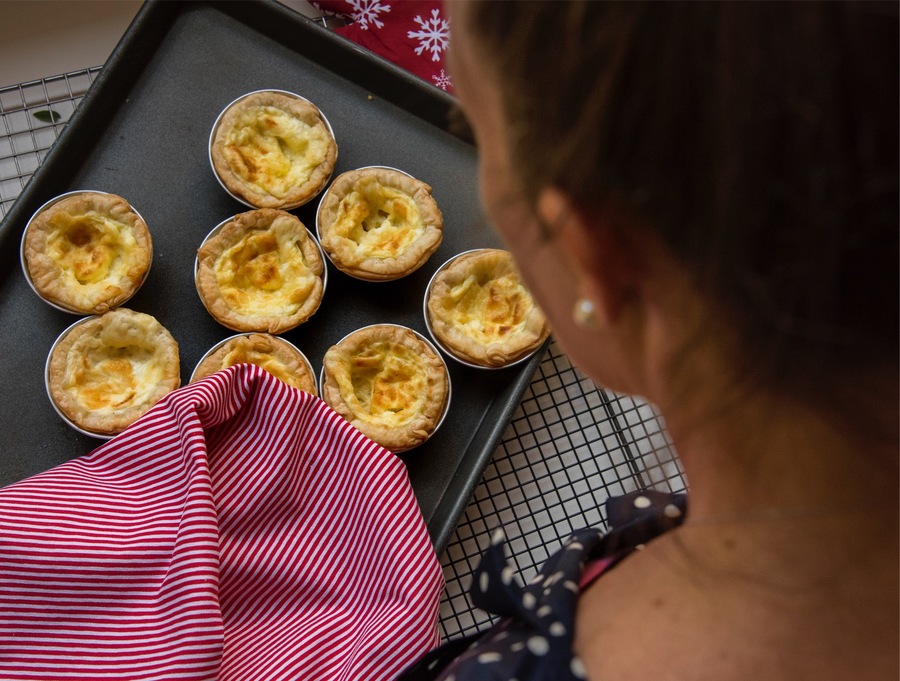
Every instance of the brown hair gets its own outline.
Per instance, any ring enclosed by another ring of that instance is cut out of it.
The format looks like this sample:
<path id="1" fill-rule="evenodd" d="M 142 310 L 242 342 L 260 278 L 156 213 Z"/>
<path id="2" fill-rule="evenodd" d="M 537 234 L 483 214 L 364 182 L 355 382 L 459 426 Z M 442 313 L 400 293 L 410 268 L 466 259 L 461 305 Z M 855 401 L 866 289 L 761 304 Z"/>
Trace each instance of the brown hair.
<path id="1" fill-rule="evenodd" d="M 898 365 L 898 24 L 896 3 L 779 2 L 486 2 L 469 3 L 466 29 L 474 36 L 500 90 L 510 147 L 524 196 L 536 196 L 539 188 L 552 185 L 566 191 L 586 213 L 611 197 L 626 204 L 662 235 L 669 248 L 696 273 L 698 283 L 738 326 L 753 372 L 805 394 L 822 390 L 821 378 Z"/>

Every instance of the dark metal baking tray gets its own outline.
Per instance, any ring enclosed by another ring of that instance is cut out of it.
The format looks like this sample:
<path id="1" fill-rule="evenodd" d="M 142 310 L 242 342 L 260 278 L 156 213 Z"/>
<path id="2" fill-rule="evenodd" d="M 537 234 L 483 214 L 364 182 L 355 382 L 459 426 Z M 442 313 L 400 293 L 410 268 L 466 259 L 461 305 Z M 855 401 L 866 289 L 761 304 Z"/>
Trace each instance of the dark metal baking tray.
<path id="1" fill-rule="evenodd" d="M 374 322 L 397 322 L 426 334 L 421 298 L 432 272 L 451 256 L 466 249 L 498 245 L 479 211 L 474 147 L 451 132 L 446 121 L 452 97 L 275 2 L 150 2 L 143 6 L 69 123 L 0 226 L 0 485 L 9 484 L 93 450 L 101 441 L 79 434 L 61 421 L 48 402 L 43 379 L 46 356 L 56 336 L 76 318 L 48 306 L 28 287 L 18 262 L 18 245 L 26 221 L 43 202 L 67 190 L 94 189 L 116 193 L 130 201 L 148 222 L 153 237 L 154 259 L 148 280 L 127 306 L 156 316 L 180 343 L 183 383 L 188 380 L 196 362 L 212 345 L 232 333 L 208 316 L 194 288 L 192 273 L 196 247 L 214 225 L 246 208 L 225 193 L 214 178 L 207 157 L 208 132 L 222 108 L 242 93 L 270 87 L 295 92 L 318 104 L 331 122 L 340 148 L 336 173 L 366 165 L 387 165 L 402 169 L 430 184 L 445 219 L 444 243 L 423 268 L 407 278 L 387 283 L 363 283 L 332 269 L 322 308 L 305 324 L 283 335 L 306 353 L 318 372 L 326 348 L 354 329 Z M 427 444 L 402 455 L 434 545 L 441 553 L 540 360 L 539 354 L 524 365 L 493 371 L 466 368 L 448 359 L 454 395 L 450 414 L 439 432 Z M 317 200 L 293 211 L 311 229 Z"/>

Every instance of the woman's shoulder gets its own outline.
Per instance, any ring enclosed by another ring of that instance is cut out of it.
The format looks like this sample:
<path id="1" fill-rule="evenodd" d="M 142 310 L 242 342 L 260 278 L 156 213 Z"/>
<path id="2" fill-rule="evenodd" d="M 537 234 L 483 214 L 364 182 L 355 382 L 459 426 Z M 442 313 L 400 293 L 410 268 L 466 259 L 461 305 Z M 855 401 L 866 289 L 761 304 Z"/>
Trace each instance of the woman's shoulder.
<path id="1" fill-rule="evenodd" d="M 864 518 L 840 514 L 830 518 L 782 520 L 774 524 L 737 523 L 727 526 L 692 527 L 690 523 L 665 535 L 629 557 L 626 569 L 612 570 L 581 593 L 575 623 L 574 649 L 591 679 L 681 678 L 742 681 L 753 668 L 755 678 L 836 680 L 850 678 L 872 680 L 897 677 L 900 672 L 900 644 L 897 558 L 888 566 L 873 555 L 874 538 Z M 795 536 L 791 555 L 766 556 L 767 539 L 780 540 Z M 844 537 L 854 528 L 859 538 L 854 551 Z"/>

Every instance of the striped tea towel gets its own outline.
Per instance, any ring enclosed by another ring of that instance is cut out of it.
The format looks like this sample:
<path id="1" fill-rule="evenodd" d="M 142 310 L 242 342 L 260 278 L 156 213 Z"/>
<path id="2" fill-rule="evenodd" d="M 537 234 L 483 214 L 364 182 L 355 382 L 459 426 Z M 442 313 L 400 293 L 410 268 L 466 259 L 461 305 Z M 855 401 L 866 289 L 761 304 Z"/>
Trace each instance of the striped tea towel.
<path id="1" fill-rule="evenodd" d="M 352 428 L 319 399 L 286 386 L 256 366 L 239 365 L 171 393 L 129 429 L 90 454 L 0 490 L 0 679 L 83 679 L 387 680 L 437 643 L 437 608 L 444 580 L 401 460 Z"/>

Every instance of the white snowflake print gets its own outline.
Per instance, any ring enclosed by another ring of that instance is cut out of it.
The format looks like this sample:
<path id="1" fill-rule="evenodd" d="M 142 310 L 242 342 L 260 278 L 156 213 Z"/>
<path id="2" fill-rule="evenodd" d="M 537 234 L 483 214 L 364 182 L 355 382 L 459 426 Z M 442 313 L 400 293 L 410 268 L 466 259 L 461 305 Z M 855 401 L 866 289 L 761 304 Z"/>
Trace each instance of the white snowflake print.
<path id="1" fill-rule="evenodd" d="M 352 10 L 351 14 L 355 22 L 357 22 L 362 30 L 369 30 L 370 23 L 377 28 L 383 28 L 384 24 L 379 18 L 380 13 L 381 14 L 390 12 L 391 6 L 378 0 L 349 0 Z"/>
<path id="2" fill-rule="evenodd" d="M 452 88 L 453 84 L 450 75 L 446 74 L 444 69 L 441 69 L 439 75 L 433 75 L 432 78 L 434 81 L 436 86 L 446 91 L 448 88 Z"/>
<path id="3" fill-rule="evenodd" d="M 427 50 L 431 53 L 431 61 L 439 61 L 441 52 L 448 47 L 450 34 L 449 21 L 440 18 L 440 13 L 438 9 L 432 9 L 431 18 L 424 21 L 421 16 L 414 17 L 414 21 L 422 28 L 417 31 L 409 31 L 407 35 L 411 38 L 418 39 L 420 44 L 415 50 L 416 54 L 421 55 Z"/>

